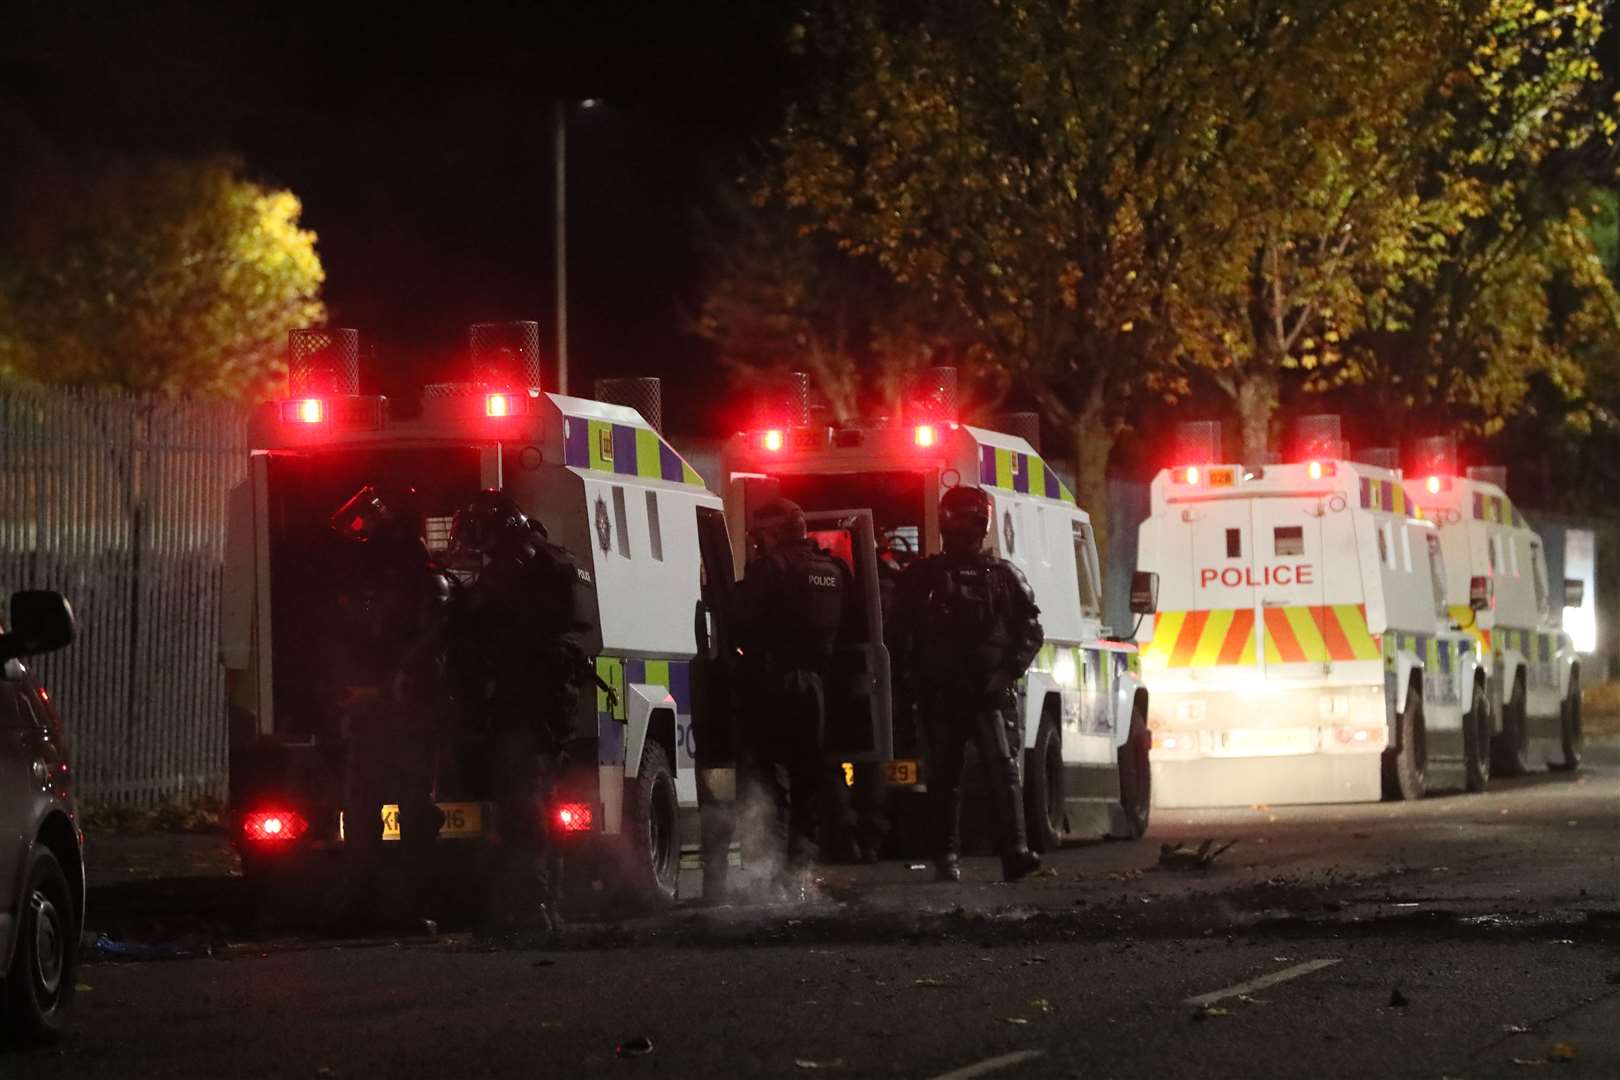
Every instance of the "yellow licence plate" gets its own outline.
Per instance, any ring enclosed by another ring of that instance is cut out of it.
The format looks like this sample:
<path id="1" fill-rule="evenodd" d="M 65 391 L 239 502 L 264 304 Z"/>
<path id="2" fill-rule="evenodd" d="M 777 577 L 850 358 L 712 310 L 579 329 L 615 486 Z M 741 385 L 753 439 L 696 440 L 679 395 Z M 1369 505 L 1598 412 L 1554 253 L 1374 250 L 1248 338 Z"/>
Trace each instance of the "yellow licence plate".
<path id="1" fill-rule="evenodd" d="M 913 786 L 919 783 L 919 769 L 918 762 L 914 760 L 892 760 L 884 763 L 885 775 L 888 784 L 898 786 Z"/>
<path id="2" fill-rule="evenodd" d="M 484 834 L 484 804 L 473 802 L 461 803 L 438 803 L 439 808 L 446 816 L 438 836 L 442 839 L 474 838 Z M 400 839 L 398 808 L 397 804 L 386 804 L 380 808 L 384 841 L 396 841 Z"/>

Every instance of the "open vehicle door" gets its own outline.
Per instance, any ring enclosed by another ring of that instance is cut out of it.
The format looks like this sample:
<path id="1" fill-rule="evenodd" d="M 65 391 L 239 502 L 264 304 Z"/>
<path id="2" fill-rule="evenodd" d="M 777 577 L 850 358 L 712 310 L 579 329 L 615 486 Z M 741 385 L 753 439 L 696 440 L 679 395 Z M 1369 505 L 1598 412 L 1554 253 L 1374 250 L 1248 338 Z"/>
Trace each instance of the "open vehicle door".
<path id="1" fill-rule="evenodd" d="M 696 511 L 701 564 L 701 597 L 695 612 L 696 657 L 693 666 L 693 755 L 701 769 L 735 765 L 736 755 L 735 731 L 732 719 L 732 670 L 729 659 L 736 650 L 728 620 L 735 582 L 733 557 L 723 512 L 717 509 L 699 506 Z"/>
<path id="2" fill-rule="evenodd" d="M 870 510 L 812 511 L 805 515 L 811 539 L 847 564 L 852 573 L 853 594 L 849 599 L 846 622 L 826 690 L 826 730 L 824 748 L 829 760 L 854 763 L 890 760 L 893 749 L 890 660 L 883 639 L 883 620 L 873 518 Z"/>

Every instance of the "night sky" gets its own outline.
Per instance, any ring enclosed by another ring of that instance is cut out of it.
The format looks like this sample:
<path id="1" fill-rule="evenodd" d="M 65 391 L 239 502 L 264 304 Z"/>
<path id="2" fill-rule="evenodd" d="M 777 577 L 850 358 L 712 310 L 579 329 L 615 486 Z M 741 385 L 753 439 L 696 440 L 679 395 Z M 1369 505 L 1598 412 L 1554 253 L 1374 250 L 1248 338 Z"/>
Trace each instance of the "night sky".
<path id="1" fill-rule="evenodd" d="M 75 161 L 106 154 L 230 152 L 243 158 L 250 176 L 298 193 L 327 272 L 325 295 L 335 324 L 358 327 L 379 353 L 367 387 L 401 395 L 440 377 L 472 320 L 538 318 L 549 366 L 553 331 L 551 101 L 599 98 L 605 107 L 572 111 L 569 135 L 569 291 L 571 390 L 584 393 L 599 375 L 664 375 L 666 417 L 675 431 L 717 431 L 727 417 L 725 383 L 683 325 L 699 300 L 693 222 L 714 185 L 732 176 L 774 129 L 796 76 L 784 46 L 793 4 L 607 0 L 491 6 L 226 3 L 102 3 L 8 0 L 0 6 L 0 169 L 25 168 L 40 148 Z"/>

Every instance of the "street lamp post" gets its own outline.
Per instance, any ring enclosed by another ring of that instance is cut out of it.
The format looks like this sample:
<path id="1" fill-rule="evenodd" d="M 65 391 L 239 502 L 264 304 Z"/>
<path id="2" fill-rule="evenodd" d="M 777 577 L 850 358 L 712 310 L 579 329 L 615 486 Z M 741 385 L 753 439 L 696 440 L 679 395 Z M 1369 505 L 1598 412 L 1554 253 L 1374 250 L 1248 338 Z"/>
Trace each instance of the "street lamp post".
<path id="1" fill-rule="evenodd" d="M 566 102 L 560 98 L 554 101 L 553 121 L 555 206 L 554 211 L 555 308 L 556 328 L 557 392 L 566 395 L 568 375 L 567 333 L 566 238 Z"/>

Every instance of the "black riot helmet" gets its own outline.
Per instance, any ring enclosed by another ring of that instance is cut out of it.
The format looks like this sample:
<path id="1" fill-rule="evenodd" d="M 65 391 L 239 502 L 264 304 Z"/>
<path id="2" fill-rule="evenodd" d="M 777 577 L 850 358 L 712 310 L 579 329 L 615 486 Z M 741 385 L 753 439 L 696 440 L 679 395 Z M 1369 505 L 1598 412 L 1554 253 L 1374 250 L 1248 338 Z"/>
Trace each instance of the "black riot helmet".
<path id="1" fill-rule="evenodd" d="M 991 514 L 991 501 L 983 490 L 975 487 L 956 486 L 942 496 L 939 506 L 939 526 L 946 550 L 980 550 L 989 529 Z"/>
<path id="2" fill-rule="evenodd" d="M 755 512 L 750 534 L 763 552 L 769 552 L 782 543 L 807 537 L 807 522 L 802 508 L 791 500 L 780 498 L 768 503 Z"/>
<path id="3" fill-rule="evenodd" d="M 526 539 L 531 533 L 538 533 L 543 539 L 546 534 L 543 526 L 527 517 L 512 498 L 497 490 L 483 490 L 453 515 L 451 527 L 451 542 L 457 550 L 485 555 L 491 554 L 504 539 Z"/>

